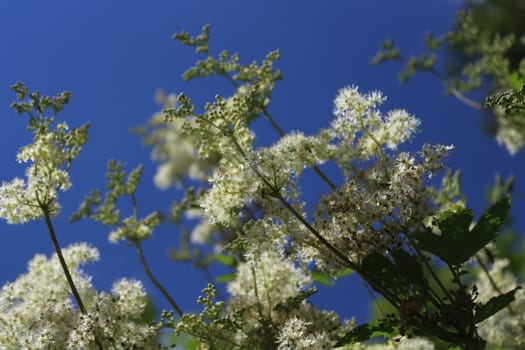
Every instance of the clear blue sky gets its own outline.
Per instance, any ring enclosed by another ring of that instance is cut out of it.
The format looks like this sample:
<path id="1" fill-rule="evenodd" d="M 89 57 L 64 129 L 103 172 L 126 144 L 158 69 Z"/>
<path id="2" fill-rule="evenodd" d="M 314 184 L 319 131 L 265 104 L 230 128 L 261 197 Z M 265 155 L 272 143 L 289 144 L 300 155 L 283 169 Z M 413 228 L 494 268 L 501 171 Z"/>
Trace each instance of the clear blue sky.
<path id="1" fill-rule="evenodd" d="M 143 1 L 125 0 L 103 1 L 30 0 L 26 1 L 1 1 L 0 6 L 0 136 L 1 181 L 23 175 L 24 168 L 15 162 L 16 150 L 32 138 L 25 130 L 26 123 L 8 107 L 15 97 L 8 87 L 19 80 L 31 88 L 50 95 L 67 89 L 73 92 L 73 100 L 61 117 L 76 126 L 91 121 L 90 141 L 72 169 L 73 188 L 62 196 L 63 213 L 54 221 L 62 245 L 76 241 L 89 241 L 100 249 L 103 260 L 86 270 L 94 275 L 94 282 L 99 288 L 108 289 L 112 281 L 122 276 L 135 276 L 146 281 L 133 250 L 123 245 L 110 245 L 107 241 L 107 230 L 103 226 L 84 221 L 71 225 L 66 221 L 90 189 L 103 187 L 107 160 L 111 158 L 124 160 L 129 168 L 142 163 L 146 166 L 138 196 L 140 212 L 144 215 L 155 209 L 166 210 L 177 194 L 173 191 L 159 191 L 153 185 L 154 166 L 150 160 L 149 150 L 142 147 L 139 139 L 129 134 L 129 127 L 143 124 L 158 109 L 153 100 L 156 89 L 161 88 L 168 92 L 186 92 L 198 102 L 205 102 L 227 86 L 215 79 L 184 84 L 180 74 L 196 60 L 193 51 L 179 45 L 170 38 L 172 34 L 184 29 L 196 34 L 205 23 L 212 23 L 212 51 L 227 49 L 239 52 L 244 62 L 262 59 L 268 51 L 278 48 L 283 52 L 279 65 L 285 77 L 276 90 L 270 110 L 286 131 L 300 128 L 312 133 L 329 122 L 333 99 L 338 89 L 346 85 L 358 84 L 362 91 L 380 89 L 389 97 L 386 108 L 405 108 L 422 119 L 422 131 L 408 148 L 416 148 L 426 142 L 457 145 L 447 164 L 463 170 L 464 191 L 478 216 L 483 207 L 483 191 L 491 183 L 495 172 L 516 174 L 519 187 L 524 190 L 525 171 L 523 154 L 512 157 L 481 131 L 479 114 L 452 98 L 443 96 L 443 87 L 430 76 L 421 74 L 402 87 L 397 80 L 398 64 L 371 66 L 370 61 L 385 38 L 393 37 L 406 53 L 419 53 L 423 48 L 423 37 L 426 32 L 441 33 L 450 28 L 460 0 L 350 1 L 218 1 L 214 0 L 176 1 Z M 167 247 L 177 244 L 178 232 L 172 227 L 164 227 L 144 246 L 154 268 L 185 311 L 195 309 L 195 298 L 206 283 L 200 273 L 182 265 L 176 265 L 167 259 Z M 14 227 L 0 222 L 0 282 L 10 281 L 25 270 L 27 261 L 37 253 L 49 253 L 53 251 L 42 221 Z M 360 323 L 367 318 L 367 298 L 360 283 L 350 278 L 329 289 L 323 288 L 314 301 L 323 307 L 340 310 L 345 318 L 356 314 Z M 256 131 L 261 143 L 276 138 L 267 127 Z M 515 199 L 514 213 L 523 212 L 524 203 Z M 160 295 L 146 282 L 153 296 L 159 301 Z M 524 219 L 518 215 L 518 226 L 524 228 Z"/>

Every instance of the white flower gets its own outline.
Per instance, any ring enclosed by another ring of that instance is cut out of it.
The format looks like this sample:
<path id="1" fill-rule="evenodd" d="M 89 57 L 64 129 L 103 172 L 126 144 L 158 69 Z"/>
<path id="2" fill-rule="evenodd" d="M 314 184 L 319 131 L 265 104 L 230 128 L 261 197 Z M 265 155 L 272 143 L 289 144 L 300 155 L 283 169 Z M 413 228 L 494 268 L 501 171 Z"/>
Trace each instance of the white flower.
<path id="1" fill-rule="evenodd" d="M 292 317 L 285 322 L 279 333 L 277 342 L 278 344 L 277 350 L 301 350 L 320 349 L 318 350 L 327 349 L 325 350 L 332 349 L 333 343 L 329 338 L 324 331 L 321 330 L 317 332 L 311 332 L 307 329 L 312 324 L 296 317 Z"/>
<path id="2" fill-rule="evenodd" d="M 248 167 L 241 164 L 231 164 L 226 173 L 217 169 L 208 181 L 212 186 L 208 192 L 202 197 L 200 205 L 208 216 L 211 224 L 221 224 L 227 226 L 236 226 L 239 216 L 239 211 L 244 205 L 256 193 L 260 187 L 260 179 L 248 169 Z"/>
<path id="3" fill-rule="evenodd" d="M 384 115 L 377 109 L 386 99 L 381 93 L 376 91 L 364 94 L 360 93 L 357 87 L 353 86 L 340 89 L 334 101 L 334 113 L 335 117 L 328 131 L 337 147 L 333 160 L 345 170 L 357 159 L 367 160 L 372 157 L 380 156 L 384 148 L 396 150 L 398 145 L 409 140 L 416 131 L 420 124 L 419 120 L 404 110 L 393 110 Z"/>
<path id="4" fill-rule="evenodd" d="M 22 163 L 31 162 L 26 171 L 26 180 L 16 178 L 9 182 L 3 182 L 0 188 L 0 217 L 4 219 L 11 224 L 17 224 L 40 218 L 45 210 L 51 215 L 56 215 L 59 209 L 58 192 L 68 190 L 71 185 L 68 172 L 71 163 L 79 154 L 87 138 L 88 124 L 76 129 L 70 130 L 65 122 L 58 124 L 54 130 L 50 129 L 51 120 L 43 120 L 39 128 L 34 129 L 34 142 L 21 148 L 17 155 L 17 160 Z"/>
<path id="5" fill-rule="evenodd" d="M 121 279 L 114 284 L 112 293 L 97 292 L 91 283 L 91 278 L 80 271 L 79 266 L 99 259 L 99 251 L 82 242 L 63 249 L 63 253 L 69 267 L 78 290 L 86 304 L 88 315 L 82 315 L 72 301 L 69 286 L 65 278 L 60 264 L 56 255 L 49 259 L 42 255 L 35 256 L 28 264 L 28 272 L 18 277 L 17 281 L 3 285 L 0 296 L 0 349 L 66 349 L 71 350 L 86 349 L 99 349 L 95 342 L 96 336 L 105 348 L 128 350 L 133 348 L 156 349 L 155 341 L 159 327 L 135 323 L 145 309 L 145 293 L 140 281 Z"/>
<path id="6" fill-rule="evenodd" d="M 497 119 L 498 121 L 498 128 L 496 134 L 496 139 L 499 144 L 505 146 L 508 152 L 512 155 L 514 155 L 521 149 L 525 146 L 525 134 L 521 128 L 504 116 L 502 116 Z M 524 116 L 519 116 L 522 118 Z"/>

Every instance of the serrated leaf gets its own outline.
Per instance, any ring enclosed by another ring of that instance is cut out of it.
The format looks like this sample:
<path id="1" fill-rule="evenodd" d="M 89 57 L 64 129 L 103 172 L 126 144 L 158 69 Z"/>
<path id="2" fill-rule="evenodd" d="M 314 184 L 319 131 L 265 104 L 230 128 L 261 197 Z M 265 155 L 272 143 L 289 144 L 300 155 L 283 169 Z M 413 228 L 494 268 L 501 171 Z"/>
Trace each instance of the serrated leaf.
<path id="1" fill-rule="evenodd" d="M 387 321 L 383 320 L 379 320 L 371 322 L 359 326 L 353 329 L 344 335 L 342 339 L 339 340 L 335 347 L 339 347 L 352 344 L 359 342 L 363 342 L 378 336 L 384 336 L 388 337 L 399 333 L 398 327 L 393 325 Z"/>
<path id="2" fill-rule="evenodd" d="M 428 283 L 424 277 L 423 267 L 421 265 L 414 257 L 404 250 L 400 249 L 392 250 L 391 254 L 393 258 L 398 271 L 407 281 L 418 286 L 422 289 L 428 289 Z"/>
<path id="3" fill-rule="evenodd" d="M 473 233 L 479 236 L 487 237 L 487 239 L 492 240 L 498 232 L 501 226 L 507 218 L 510 208 L 510 196 L 506 196 L 498 201 L 493 205 L 489 209 L 486 213 L 482 215 L 478 222 L 472 230 L 472 234 Z"/>
<path id="4" fill-rule="evenodd" d="M 437 256 L 450 265 L 458 265 L 464 263 L 478 251 L 494 240 L 498 233 L 499 228 L 506 218 L 510 207 L 510 197 L 507 196 L 496 203 L 481 217 L 477 225 L 471 231 L 467 230 L 472 218 L 471 211 L 467 209 L 462 209 L 456 206 L 450 210 L 443 213 L 438 220 L 438 225 L 441 230 L 441 235 L 437 235 L 426 232 L 422 233 L 417 233 L 413 236 L 419 243 L 421 248 Z"/>
<path id="5" fill-rule="evenodd" d="M 213 257 L 214 260 L 222 264 L 223 265 L 230 267 L 234 267 L 237 266 L 237 262 L 235 258 L 231 255 L 223 254 L 215 254 Z"/>
<path id="6" fill-rule="evenodd" d="M 227 283 L 232 281 L 235 280 L 236 276 L 237 276 L 236 272 L 232 272 L 232 273 L 227 274 L 216 277 L 215 280 L 218 283 Z"/>
<path id="7" fill-rule="evenodd" d="M 474 316 L 474 322 L 477 323 L 481 322 L 490 317 L 496 313 L 510 304 L 515 299 L 514 296 L 515 292 L 522 287 L 516 287 L 516 288 L 504 294 L 499 295 L 492 298 L 486 303 L 480 307 Z"/>

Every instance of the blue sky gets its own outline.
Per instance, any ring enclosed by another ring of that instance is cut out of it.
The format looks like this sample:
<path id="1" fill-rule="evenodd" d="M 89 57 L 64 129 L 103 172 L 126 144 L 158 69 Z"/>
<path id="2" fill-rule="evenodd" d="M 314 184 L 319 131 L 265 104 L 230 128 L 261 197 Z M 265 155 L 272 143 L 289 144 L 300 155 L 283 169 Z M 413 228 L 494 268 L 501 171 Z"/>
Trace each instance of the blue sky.
<path id="1" fill-rule="evenodd" d="M 209 100 L 218 92 L 228 94 L 228 85 L 216 79 L 184 83 L 180 74 L 196 60 L 192 50 L 181 46 L 171 39 L 172 34 L 181 30 L 197 33 L 204 24 L 212 24 L 211 49 L 216 52 L 225 49 L 240 53 L 244 62 L 262 59 L 268 51 L 281 48 L 282 58 L 278 63 L 284 74 L 284 80 L 276 89 L 270 111 L 286 131 L 301 129 L 313 133 L 330 121 L 333 98 L 340 87 L 355 84 L 363 91 L 380 89 L 389 97 L 385 108 L 404 108 L 422 119 L 422 131 L 408 148 L 417 148 L 426 142 L 456 145 L 448 163 L 452 169 L 462 168 L 464 189 L 468 202 L 478 215 L 484 207 L 484 189 L 492 183 L 495 172 L 516 175 L 518 188 L 524 189 L 525 170 L 522 153 L 512 157 L 481 131 L 479 114 L 452 98 L 443 95 L 443 87 L 429 75 L 417 76 L 404 86 L 397 81 L 398 64 L 371 66 L 370 61 L 385 38 L 393 37 L 405 53 L 419 53 L 423 48 L 423 37 L 426 32 L 442 33 L 451 27 L 459 1 L 304 1 L 216 1 L 212 0 L 180 1 L 106 1 L 26 0 L 0 2 L 0 137 L 1 181 L 23 175 L 24 168 L 15 162 L 15 155 L 19 147 L 31 141 L 31 136 L 25 129 L 26 123 L 8 107 L 15 97 L 8 87 L 20 79 L 31 89 L 50 95 L 65 90 L 73 91 L 73 99 L 61 116 L 72 126 L 91 122 L 90 141 L 72 169 L 73 188 L 62 196 L 63 213 L 54 221 L 62 245 L 77 241 L 89 241 L 100 249 L 103 260 L 86 270 L 94 275 L 94 284 L 105 290 L 119 277 L 134 276 L 146 280 L 132 249 L 122 245 L 109 245 L 106 227 L 85 221 L 69 225 L 67 218 L 91 189 L 103 187 L 107 160 L 111 158 L 123 160 L 129 168 L 145 163 L 143 182 L 138 192 L 139 210 L 143 216 L 156 209 L 166 210 L 177 194 L 174 190 L 160 191 L 153 186 L 155 167 L 150 160 L 149 150 L 142 147 L 139 139 L 128 132 L 130 127 L 144 124 L 158 108 L 154 101 L 155 90 L 161 88 L 168 92 L 185 92 L 200 104 Z M 202 274 L 183 265 L 176 265 L 167 259 L 167 247 L 177 244 L 178 231 L 172 227 L 160 228 L 154 240 L 145 243 L 145 249 L 153 268 L 185 310 L 196 309 L 195 298 L 205 284 Z M 42 221 L 14 227 L 0 221 L 0 282 L 10 281 L 25 270 L 27 261 L 37 253 L 49 253 L 53 251 Z M 359 322 L 367 319 L 366 297 L 361 283 L 349 277 L 331 289 L 323 288 L 314 301 L 325 308 L 337 309 L 347 318 L 357 314 Z M 258 124 L 257 135 L 260 143 L 272 142 L 277 137 L 268 127 Z M 523 212 L 524 202 L 515 198 L 513 213 Z M 146 282 L 155 299 L 161 296 Z M 518 217 L 518 227 L 524 228 L 525 219 Z"/>

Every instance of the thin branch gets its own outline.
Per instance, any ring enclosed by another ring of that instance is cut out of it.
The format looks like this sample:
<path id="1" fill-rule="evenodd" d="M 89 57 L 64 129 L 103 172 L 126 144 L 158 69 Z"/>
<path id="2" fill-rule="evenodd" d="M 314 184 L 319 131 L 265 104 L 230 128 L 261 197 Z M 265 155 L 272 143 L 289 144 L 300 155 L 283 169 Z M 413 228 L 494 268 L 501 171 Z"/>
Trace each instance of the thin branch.
<path id="1" fill-rule="evenodd" d="M 80 295 L 73 280 L 59 244 L 54 228 L 52 224 L 49 210 L 47 205 L 38 201 L 38 202 L 43 213 L 46 224 L 53 246 L 58 258 L 72 293 L 82 314 L 88 317 L 88 312 L 84 305 Z M 103 350 L 102 344 L 97 334 L 96 330 L 94 330 L 95 342 L 99 350 Z"/>
<path id="2" fill-rule="evenodd" d="M 140 242 L 134 242 L 135 246 L 141 262 L 141 264 L 149 279 L 155 286 L 163 295 L 176 312 L 180 318 L 184 315 L 182 310 L 162 285 L 155 277 L 152 272 L 145 258 Z"/>
<path id="3" fill-rule="evenodd" d="M 137 253 L 139 257 L 141 264 L 149 279 L 154 285 L 163 295 L 169 303 L 177 313 L 180 318 L 184 315 L 182 310 L 164 287 L 157 279 L 152 272 L 146 259 L 140 241 L 132 241 L 132 242 L 136 248 Z M 138 219 L 138 208 L 136 198 L 133 192 L 130 196 L 131 196 L 133 211 L 134 219 Z"/>
<path id="4" fill-rule="evenodd" d="M 70 272 L 63 255 L 53 226 L 50 218 L 50 214 L 48 209 L 46 205 L 41 205 L 41 209 L 42 209 L 49 234 L 54 248 L 64 273 L 72 293 L 82 314 L 87 315 L 87 311 L 83 303 L 80 295 L 73 280 Z"/>

